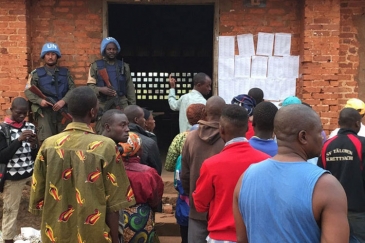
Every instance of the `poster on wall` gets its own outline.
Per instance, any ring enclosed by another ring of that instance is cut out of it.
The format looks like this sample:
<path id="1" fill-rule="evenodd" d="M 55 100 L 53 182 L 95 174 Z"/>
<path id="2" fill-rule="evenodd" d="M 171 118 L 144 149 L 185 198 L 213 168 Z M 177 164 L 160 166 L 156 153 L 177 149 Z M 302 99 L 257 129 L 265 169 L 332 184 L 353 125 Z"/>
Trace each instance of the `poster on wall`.
<path id="1" fill-rule="evenodd" d="M 218 59 L 218 78 L 221 79 L 231 78 L 234 77 L 234 68 L 235 62 L 233 57 L 223 57 Z"/>
<path id="2" fill-rule="evenodd" d="M 254 39 L 252 34 L 245 34 L 241 35 L 238 35 L 237 38 L 238 47 L 240 56 L 250 57 L 255 55 L 254 43 Z"/>
<path id="3" fill-rule="evenodd" d="M 219 58 L 233 58 L 235 54 L 235 36 L 220 36 L 219 39 Z"/>
<path id="4" fill-rule="evenodd" d="M 263 90 L 265 99 L 278 103 L 287 97 L 295 94 L 296 88 L 296 80 L 299 75 L 299 56 L 290 56 L 291 33 L 264 33 L 260 32 L 257 37 L 258 39 L 256 53 L 253 43 L 254 36 L 251 34 L 238 35 L 237 39 L 239 51 L 239 55 L 235 55 L 235 36 L 223 36 L 219 37 L 218 80 L 218 94 L 229 104 L 233 97 L 239 94 L 247 94 L 250 88 L 258 87 Z"/>
<path id="5" fill-rule="evenodd" d="M 273 51 L 274 35 L 273 33 L 267 33 L 259 32 L 258 35 L 257 48 L 256 55 L 268 56 L 272 56 Z"/>
<path id="6" fill-rule="evenodd" d="M 290 56 L 291 40 L 291 34 L 285 33 L 275 33 L 275 38 L 274 51 L 274 55 L 277 56 Z"/>
<path id="7" fill-rule="evenodd" d="M 267 76 L 267 69 L 268 57 L 262 56 L 252 56 L 252 63 L 251 74 L 251 78 L 257 79 L 266 78 Z"/>
<path id="8" fill-rule="evenodd" d="M 243 56 L 237 55 L 235 56 L 234 65 L 234 71 L 235 77 L 249 78 L 250 77 L 251 69 L 251 56 Z"/>

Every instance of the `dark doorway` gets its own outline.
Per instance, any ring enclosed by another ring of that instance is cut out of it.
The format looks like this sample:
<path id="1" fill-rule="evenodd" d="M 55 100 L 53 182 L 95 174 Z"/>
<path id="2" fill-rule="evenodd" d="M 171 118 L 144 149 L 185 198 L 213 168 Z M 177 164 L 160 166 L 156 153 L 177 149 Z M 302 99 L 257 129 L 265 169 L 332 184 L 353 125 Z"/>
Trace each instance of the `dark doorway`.
<path id="1" fill-rule="evenodd" d="M 156 123 L 156 128 L 155 132 L 158 138 L 161 154 L 166 153 L 168 147 L 174 136 L 179 132 L 178 119 L 178 113 L 170 110 L 167 99 L 169 88 L 168 77 L 170 73 L 177 78 L 178 84 L 176 91 L 178 97 L 192 90 L 192 76 L 198 72 L 203 72 L 212 77 L 213 69 L 213 51 L 214 5 L 153 5 L 131 4 L 119 4 L 109 3 L 108 8 L 108 35 L 117 39 L 121 46 L 120 58 L 130 65 L 133 80 L 135 85 L 138 105 L 154 111 Z"/>

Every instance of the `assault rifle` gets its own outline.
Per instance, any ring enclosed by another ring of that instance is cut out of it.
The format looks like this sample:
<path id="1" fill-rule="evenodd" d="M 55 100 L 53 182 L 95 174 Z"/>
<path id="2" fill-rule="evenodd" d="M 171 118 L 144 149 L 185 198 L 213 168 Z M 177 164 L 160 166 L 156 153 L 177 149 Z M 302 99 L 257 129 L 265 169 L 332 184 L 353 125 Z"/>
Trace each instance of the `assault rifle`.
<path id="1" fill-rule="evenodd" d="M 108 74 L 106 68 L 104 68 L 99 70 L 98 69 L 98 73 L 102 78 L 107 87 L 114 90 L 115 91 L 114 87 L 111 85 Z M 113 102 L 116 108 L 120 110 L 121 109 L 119 104 L 119 100 L 118 93 L 116 96 L 109 100 Z M 105 104 L 105 105 L 104 109 L 107 110 L 113 105 L 111 104 Z"/>
<path id="2" fill-rule="evenodd" d="M 40 89 L 34 85 L 32 85 L 28 90 L 30 91 L 41 98 L 45 100 L 53 105 L 57 102 L 52 98 L 44 95 Z M 72 121 L 72 116 L 67 112 L 66 108 L 63 107 L 57 111 L 63 116 L 62 123 L 63 124 L 68 120 Z"/>

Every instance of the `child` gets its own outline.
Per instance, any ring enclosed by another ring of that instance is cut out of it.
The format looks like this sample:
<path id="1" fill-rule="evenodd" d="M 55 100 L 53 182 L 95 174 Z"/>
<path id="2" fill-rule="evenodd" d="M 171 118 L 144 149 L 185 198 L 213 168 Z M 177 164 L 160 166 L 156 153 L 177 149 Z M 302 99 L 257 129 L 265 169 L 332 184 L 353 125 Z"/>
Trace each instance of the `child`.
<path id="1" fill-rule="evenodd" d="M 123 158 L 124 164 L 134 195 L 136 201 L 136 205 L 125 209 L 121 212 L 120 219 L 125 221 L 120 223 L 123 228 L 123 242 L 130 242 L 149 243 L 155 242 L 155 233 L 154 226 L 155 222 L 154 217 L 154 212 L 161 201 L 164 187 L 163 181 L 154 168 L 144 165 L 140 163 L 140 156 L 142 152 L 141 146 L 142 141 L 136 133 L 129 132 L 129 138 L 127 143 L 119 143 L 123 148 Z"/>
<path id="2" fill-rule="evenodd" d="M 16 235 L 16 221 L 23 188 L 30 179 L 33 172 L 34 161 L 38 151 L 37 138 L 35 132 L 35 126 L 31 123 L 24 121 L 28 112 L 28 103 L 24 98 L 18 97 L 13 100 L 10 110 L 12 114 L 10 118 L 7 117 L 0 127 L 0 156 L 2 164 L 7 164 L 7 170 L 5 174 L 5 181 L 3 195 L 3 208 L 2 231 L 2 236 L 5 243 L 12 243 L 13 239 Z"/>

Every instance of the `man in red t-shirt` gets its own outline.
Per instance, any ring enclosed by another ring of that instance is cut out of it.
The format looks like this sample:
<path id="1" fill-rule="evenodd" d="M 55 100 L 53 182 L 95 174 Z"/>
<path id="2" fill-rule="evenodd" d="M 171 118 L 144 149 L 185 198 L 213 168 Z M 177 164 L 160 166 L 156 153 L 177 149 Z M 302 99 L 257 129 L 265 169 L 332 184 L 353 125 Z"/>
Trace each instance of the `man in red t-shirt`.
<path id="1" fill-rule="evenodd" d="M 213 242 L 217 240 L 222 241 L 237 242 L 235 225 L 232 208 L 234 188 L 239 178 L 242 174 L 251 164 L 263 161 L 270 156 L 251 147 L 248 141 L 245 137 L 248 124 L 248 113 L 246 109 L 240 106 L 234 105 L 226 105 L 222 112 L 220 120 L 220 135 L 226 145 L 220 153 L 205 160 L 202 165 L 200 172 L 200 176 L 196 184 L 196 189 L 193 194 L 194 204 L 198 212 L 208 212 L 208 228 L 209 234 L 207 239 L 208 243 Z"/>

